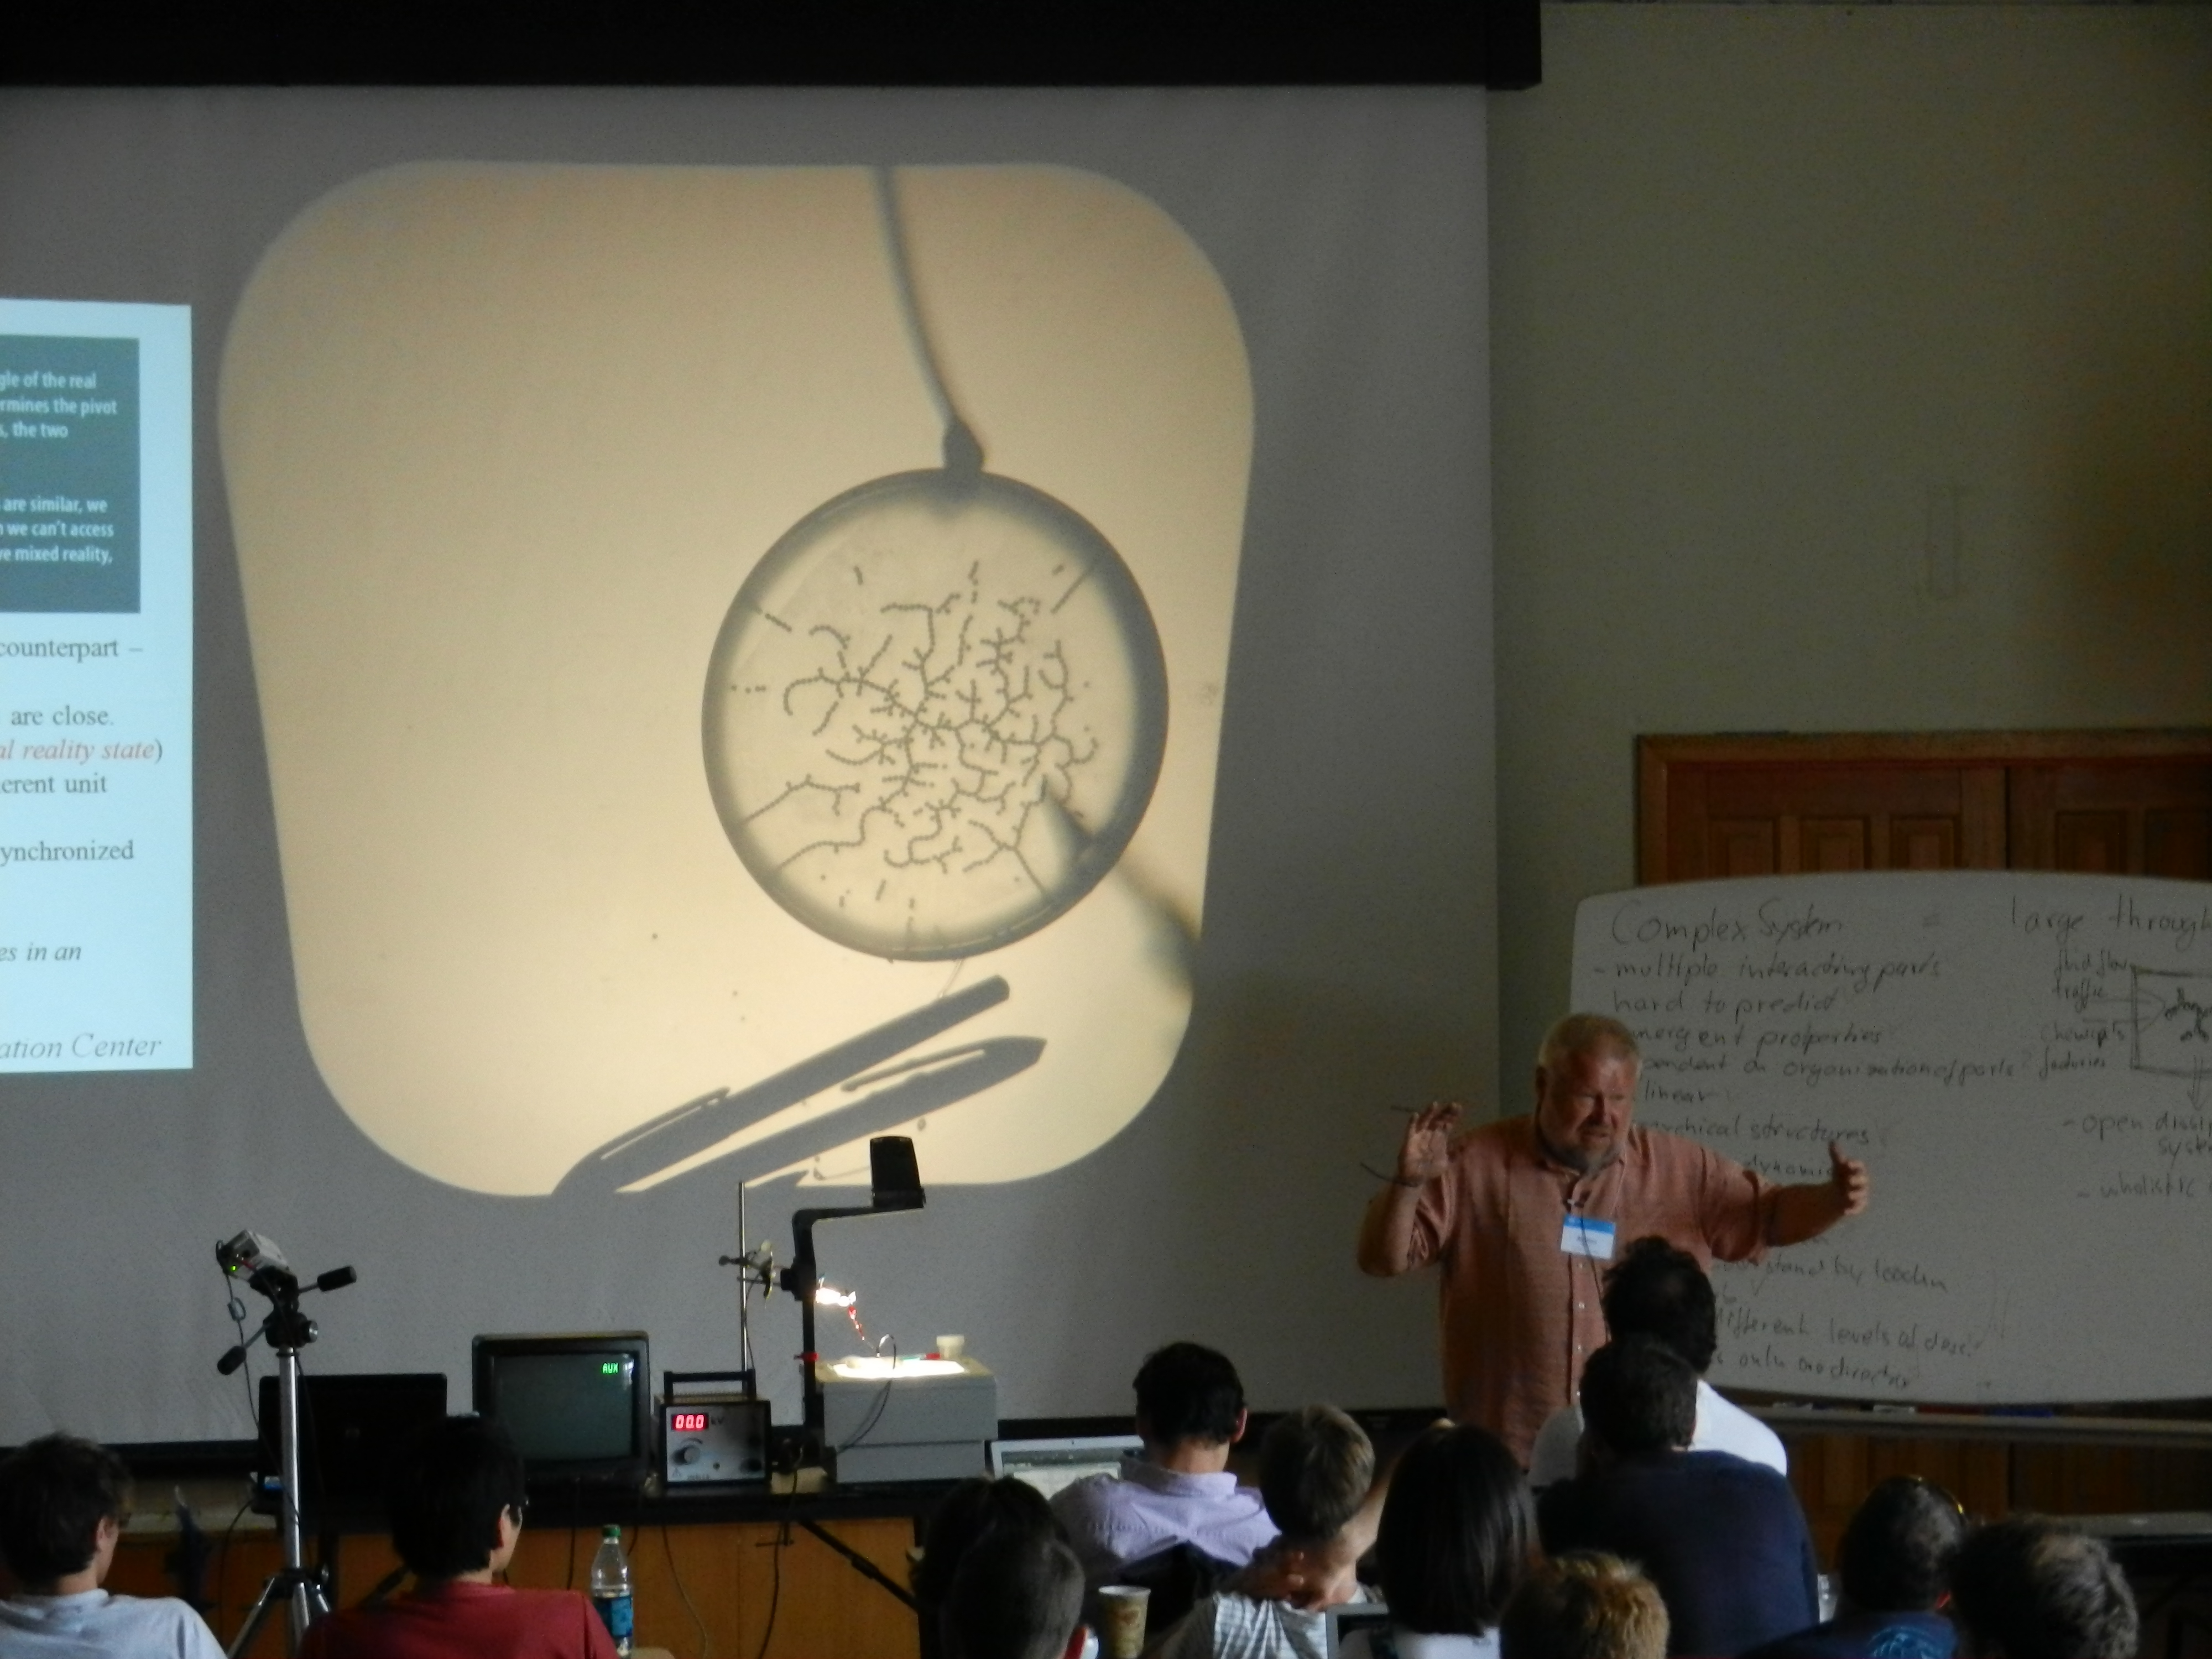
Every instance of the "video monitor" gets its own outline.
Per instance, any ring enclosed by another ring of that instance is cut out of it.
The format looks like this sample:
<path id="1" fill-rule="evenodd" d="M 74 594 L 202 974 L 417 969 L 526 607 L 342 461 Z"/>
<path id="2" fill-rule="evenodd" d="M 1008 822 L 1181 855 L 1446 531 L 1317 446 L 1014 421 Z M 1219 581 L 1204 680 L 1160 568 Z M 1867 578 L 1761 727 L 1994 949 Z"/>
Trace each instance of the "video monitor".
<path id="1" fill-rule="evenodd" d="M 523 1454 L 533 1489 L 585 1485 L 638 1487 L 652 1472 L 653 1439 L 648 1339 L 643 1332 L 477 1336 L 472 1345 L 473 1407 L 478 1413 L 505 1426 Z"/>

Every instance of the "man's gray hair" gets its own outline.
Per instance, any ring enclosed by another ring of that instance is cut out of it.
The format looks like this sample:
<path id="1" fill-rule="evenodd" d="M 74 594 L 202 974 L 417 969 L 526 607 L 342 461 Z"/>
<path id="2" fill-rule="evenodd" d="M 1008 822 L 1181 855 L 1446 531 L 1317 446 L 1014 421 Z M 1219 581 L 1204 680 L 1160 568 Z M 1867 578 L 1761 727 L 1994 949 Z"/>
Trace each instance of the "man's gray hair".
<path id="1" fill-rule="evenodd" d="M 1546 1072 L 1553 1072 L 1569 1060 L 1587 1055 L 1622 1060 L 1640 1066 L 1640 1050 L 1632 1030 L 1620 1021 L 1601 1014 L 1579 1012 L 1565 1015 L 1548 1030 L 1540 1046 L 1536 1064 Z"/>

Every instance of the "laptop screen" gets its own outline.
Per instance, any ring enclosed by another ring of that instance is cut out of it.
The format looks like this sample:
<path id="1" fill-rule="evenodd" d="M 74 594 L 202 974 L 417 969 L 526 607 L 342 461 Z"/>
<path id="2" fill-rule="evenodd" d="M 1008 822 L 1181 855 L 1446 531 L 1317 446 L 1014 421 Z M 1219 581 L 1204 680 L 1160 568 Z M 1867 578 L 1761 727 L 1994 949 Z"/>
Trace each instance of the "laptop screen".
<path id="1" fill-rule="evenodd" d="M 1093 1474 L 1115 1473 L 1126 1455 L 1141 1450 L 1142 1440 L 1133 1435 L 1076 1437 L 1026 1440 L 997 1440 L 989 1444 L 989 1463 L 993 1474 L 1020 1478 L 1049 1498 L 1077 1480 Z"/>

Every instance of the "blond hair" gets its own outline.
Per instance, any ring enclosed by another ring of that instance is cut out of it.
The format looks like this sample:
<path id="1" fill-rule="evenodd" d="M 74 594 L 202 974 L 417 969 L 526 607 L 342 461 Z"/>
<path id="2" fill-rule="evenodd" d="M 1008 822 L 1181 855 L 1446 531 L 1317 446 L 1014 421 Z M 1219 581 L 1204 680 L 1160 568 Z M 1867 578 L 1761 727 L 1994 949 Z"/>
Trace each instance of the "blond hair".
<path id="1" fill-rule="evenodd" d="M 1665 1659 L 1669 1632 L 1668 1613 L 1656 1588 L 1636 1566 L 1613 1555 L 1574 1551 L 1534 1567 L 1506 1607 L 1499 1632 L 1501 1659 Z"/>
<path id="2" fill-rule="evenodd" d="M 1540 1069 L 1552 1073 L 1567 1060 L 1584 1054 L 1621 1060 L 1640 1066 L 1640 1050 L 1633 1033 L 1625 1024 L 1608 1016 L 1577 1012 L 1559 1018 L 1547 1032 L 1540 1046 L 1536 1062 Z"/>

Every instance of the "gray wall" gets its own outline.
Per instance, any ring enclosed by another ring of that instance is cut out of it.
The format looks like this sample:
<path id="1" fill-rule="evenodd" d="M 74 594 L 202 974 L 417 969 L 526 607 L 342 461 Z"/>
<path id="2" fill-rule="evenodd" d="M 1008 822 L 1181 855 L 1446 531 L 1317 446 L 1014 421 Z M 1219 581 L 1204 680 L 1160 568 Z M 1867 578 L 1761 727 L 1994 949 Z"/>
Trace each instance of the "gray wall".
<path id="1" fill-rule="evenodd" d="M 1543 86 L 1491 101 L 1503 1095 L 1517 1109 L 1537 1037 L 1565 1001 L 1574 904 L 1633 881 L 1632 738 L 1642 732 L 2156 726 L 2212 721 L 2212 8 L 1705 5 L 1547 7 Z M 1959 583 L 1929 580 L 1930 499 L 1958 501 Z"/>

